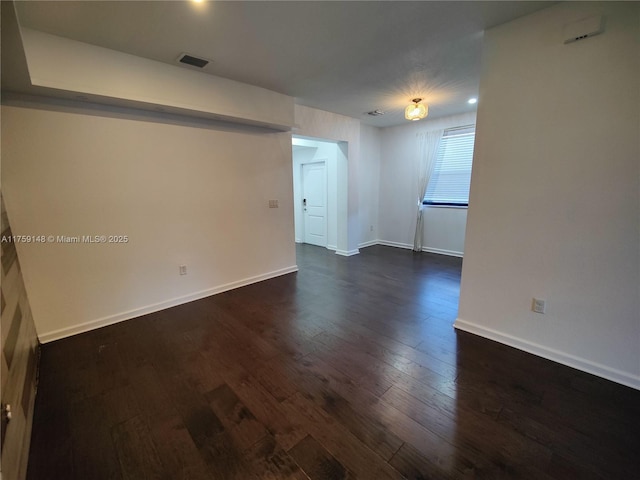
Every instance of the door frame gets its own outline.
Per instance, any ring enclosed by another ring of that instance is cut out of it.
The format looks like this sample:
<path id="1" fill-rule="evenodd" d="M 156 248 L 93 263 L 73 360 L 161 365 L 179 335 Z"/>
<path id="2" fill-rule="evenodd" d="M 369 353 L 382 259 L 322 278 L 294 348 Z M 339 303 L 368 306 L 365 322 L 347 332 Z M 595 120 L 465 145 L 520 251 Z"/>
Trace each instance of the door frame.
<path id="1" fill-rule="evenodd" d="M 350 205 L 354 200 L 355 192 L 349 188 L 349 169 L 353 167 L 352 162 L 348 159 L 353 148 L 348 141 L 301 135 L 292 135 L 293 161 L 292 169 L 294 200 L 295 241 L 300 244 L 303 240 L 300 225 L 302 218 L 299 208 L 299 183 L 301 179 L 301 171 L 297 166 L 303 163 L 311 163 L 324 160 L 326 162 L 327 194 L 327 249 L 334 251 L 337 255 L 349 256 L 359 253 L 358 247 L 349 249 L 349 241 L 354 242 L 357 237 L 358 220 L 357 215 L 350 217 L 349 212 Z M 312 149 L 319 148 L 316 144 L 329 144 L 335 147 L 335 162 L 333 157 L 334 153 L 330 152 L 326 155 L 320 153 L 317 158 L 310 156 L 305 157 L 304 149 L 308 147 Z M 296 160 L 297 147 L 304 147 L 300 151 L 301 160 Z"/>

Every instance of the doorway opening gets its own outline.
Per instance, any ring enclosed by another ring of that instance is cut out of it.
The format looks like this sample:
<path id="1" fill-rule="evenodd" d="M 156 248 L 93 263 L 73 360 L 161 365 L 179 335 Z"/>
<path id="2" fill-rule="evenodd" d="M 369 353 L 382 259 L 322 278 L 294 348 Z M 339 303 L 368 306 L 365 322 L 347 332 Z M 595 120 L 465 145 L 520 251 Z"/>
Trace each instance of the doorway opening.
<path id="1" fill-rule="evenodd" d="M 294 136 L 292 140 L 295 242 L 320 246 L 340 253 L 345 246 L 341 248 L 341 237 L 346 234 L 346 217 L 347 187 L 346 176 L 347 168 L 346 147 L 339 142 L 315 138 Z"/>

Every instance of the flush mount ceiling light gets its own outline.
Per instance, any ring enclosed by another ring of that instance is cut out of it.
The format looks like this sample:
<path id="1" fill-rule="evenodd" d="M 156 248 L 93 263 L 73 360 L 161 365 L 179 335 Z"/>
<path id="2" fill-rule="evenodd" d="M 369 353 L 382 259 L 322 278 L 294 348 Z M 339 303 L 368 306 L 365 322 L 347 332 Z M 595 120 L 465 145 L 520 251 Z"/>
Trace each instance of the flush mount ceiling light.
<path id="1" fill-rule="evenodd" d="M 428 107 L 421 103 L 422 99 L 420 98 L 413 99 L 411 104 L 406 107 L 405 112 L 405 117 L 407 120 L 416 121 L 426 117 L 428 114 Z"/>

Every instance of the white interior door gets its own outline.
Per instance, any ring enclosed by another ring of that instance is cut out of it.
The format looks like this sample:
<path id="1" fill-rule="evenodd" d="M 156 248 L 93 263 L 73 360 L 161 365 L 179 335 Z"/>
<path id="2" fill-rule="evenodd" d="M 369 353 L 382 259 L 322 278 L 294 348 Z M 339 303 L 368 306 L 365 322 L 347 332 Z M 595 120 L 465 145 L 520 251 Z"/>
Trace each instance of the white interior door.
<path id="1" fill-rule="evenodd" d="M 326 247 L 327 243 L 326 223 L 326 194 L 327 190 L 326 183 L 326 167 L 324 162 L 320 163 L 302 164 L 302 204 L 304 223 L 304 243 Z"/>

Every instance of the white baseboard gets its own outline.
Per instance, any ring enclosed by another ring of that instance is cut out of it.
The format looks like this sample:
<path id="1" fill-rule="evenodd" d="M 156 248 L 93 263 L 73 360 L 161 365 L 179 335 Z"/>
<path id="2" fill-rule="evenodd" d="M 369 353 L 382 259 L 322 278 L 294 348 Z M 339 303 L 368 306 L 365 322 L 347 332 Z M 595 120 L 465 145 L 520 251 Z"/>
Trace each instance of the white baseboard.
<path id="1" fill-rule="evenodd" d="M 437 254 L 462 258 L 464 256 L 463 252 L 454 251 L 442 249 L 423 247 L 422 251 L 425 252 Z"/>
<path id="2" fill-rule="evenodd" d="M 337 246 L 333 245 L 328 245 L 325 247 L 329 250 L 335 251 L 337 250 Z M 304 244 L 305 242 L 296 239 L 295 242 L 299 244 Z M 310 243 L 309 245 L 311 245 Z"/>
<path id="3" fill-rule="evenodd" d="M 423 247 L 422 250 L 424 252 L 437 254 L 458 257 L 463 257 L 465 253 L 456 251 L 435 248 L 427 247 Z M 387 246 L 405 249 L 413 250 L 413 244 L 408 244 L 404 243 L 381 240 L 377 240 L 376 244 Z"/>
<path id="4" fill-rule="evenodd" d="M 179 305 L 234 289 L 280 276 L 298 271 L 297 265 L 292 266 L 225 284 L 171 299 L 161 302 L 93 320 L 69 327 L 48 332 L 39 335 L 39 340 L 43 344 L 106 326 Z"/>
<path id="5" fill-rule="evenodd" d="M 359 250 L 360 249 L 356 249 L 348 251 L 344 250 L 336 249 L 335 253 L 338 255 L 345 256 L 352 256 L 360 253 Z"/>
<path id="6" fill-rule="evenodd" d="M 378 244 L 380 245 L 393 247 L 412 250 L 413 249 L 413 245 L 412 244 L 408 244 L 390 241 L 380 240 L 378 240 Z"/>
<path id="7" fill-rule="evenodd" d="M 371 246 L 373 246 L 379 244 L 379 240 L 372 240 L 360 244 L 359 243 L 358 248 L 365 248 Z"/>
<path id="8" fill-rule="evenodd" d="M 577 369 L 627 386 L 636 389 L 640 390 L 640 376 L 613 368 L 567 353 L 553 349 L 513 336 L 496 331 L 459 318 L 454 323 L 454 328 L 496 341 L 515 348 Z"/>
<path id="9" fill-rule="evenodd" d="M 380 245 L 412 250 L 414 245 L 410 244 L 381 240 L 371 240 L 358 245 L 359 248 L 364 248 L 376 245 Z M 423 247 L 422 251 L 424 252 L 437 254 L 458 257 L 462 258 L 464 254 L 463 252 L 427 247 Z M 342 250 L 338 250 L 337 247 L 328 245 L 326 249 L 334 250 L 338 254 L 347 256 L 359 253 L 356 249 L 350 252 L 346 252 Z"/>
<path id="10" fill-rule="evenodd" d="M 325 247 L 329 250 L 334 251 L 337 255 L 346 256 L 350 256 L 355 255 L 360 253 L 358 249 L 348 251 L 344 250 L 338 249 L 338 247 L 334 245 L 328 245 Z"/>

